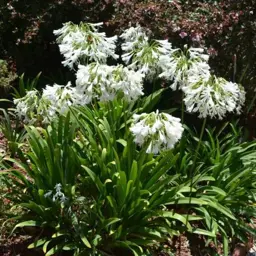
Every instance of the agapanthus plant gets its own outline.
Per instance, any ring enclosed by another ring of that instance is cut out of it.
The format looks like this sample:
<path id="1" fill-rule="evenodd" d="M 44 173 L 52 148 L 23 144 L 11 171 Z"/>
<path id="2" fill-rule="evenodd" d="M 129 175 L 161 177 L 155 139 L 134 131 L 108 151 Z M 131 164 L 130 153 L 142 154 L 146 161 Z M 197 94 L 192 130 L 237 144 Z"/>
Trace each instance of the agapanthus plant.
<path id="1" fill-rule="evenodd" d="M 134 136 L 135 143 L 142 147 L 145 146 L 147 147 L 146 152 L 149 153 L 157 154 L 169 149 L 172 149 L 177 142 L 181 139 L 182 133 L 184 129 L 180 122 L 181 120 L 166 113 L 160 113 L 158 111 L 148 114 L 144 113 L 139 115 L 135 114 L 133 117 L 133 123 L 130 130 Z"/>
<path id="2" fill-rule="evenodd" d="M 114 255 L 112 249 L 123 247 L 130 250 L 135 255 L 142 255 L 145 247 L 163 241 L 168 235 L 179 235 L 179 230 L 215 237 L 219 232 L 207 224 L 207 230 L 197 228 L 204 216 L 196 216 L 191 210 L 195 206 L 205 206 L 203 213 L 207 214 L 208 209 L 218 210 L 220 205 L 215 204 L 220 195 L 226 197 L 225 192 L 208 185 L 216 176 L 203 176 L 204 179 L 194 179 L 196 172 L 201 169 L 198 162 L 207 116 L 222 118 L 229 112 L 240 111 L 245 99 L 244 90 L 238 85 L 212 75 L 208 63 L 208 57 L 201 48 L 189 48 L 184 52 L 179 49 L 173 49 L 171 43 L 166 40 L 150 40 L 141 27 L 127 29 L 121 36 L 124 41 L 122 48 L 124 52 L 122 58 L 127 66 L 119 64 L 111 66 L 106 63 L 108 56 L 114 57 L 114 39 L 108 40 L 104 34 L 98 32 L 98 24 L 84 24 L 76 25 L 68 23 L 60 30 L 55 32 L 59 37 L 60 48 L 66 60 L 63 64 L 72 67 L 78 64 L 75 88 L 69 83 L 65 86 L 55 84 L 44 89 L 40 98 L 38 91 L 32 91 L 23 98 L 15 101 L 18 115 L 25 118 L 28 122 L 34 122 L 36 117 L 46 124 L 56 118 L 41 135 L 34 127 L 27 127 L 30 143 L 31 153 L 24 155 L 23 159 L 29 156 L 30 164 L 24 162 L 23 166 L 34 180 L 33 182 L 22 179 L 21 185 L 25 182 L 30 187 L 35 187 L 30 196 L 40 205 L 40 212 L 33 204 L 23 204 L 30 210 L 40 214 L 40 221 L 49 215 L 49 207 L 47 201 L 51 200 L 59 215 L 58 203 L 73 203 L 66 213 L 62 207 L 62 219 L 50 214 L 50 218 L 54 217 L 53 229 L 65 239 L 65 245 L 58 247 L 61 251 L 71 241 L 76 243 L 72 250 L 85 255 L 95 255 L 94 249 L 105 252 L 109 255 Z M 155 93 L 134 104 L 143 94 L 143 80 L 144 76 L 150 81 L 156 79 L 166 79 L 173 90 L 179 89 L 183 90 L 184 100 L 188 112 L 199 112 L 199 117 L 205 117 L 197 146 L 187 151 L 184 139 L 178 147 L 174 147 L 182 137 L 184 129 L 180 119 L 169 114 L 161 112 L 141 113 L 150 111 L 147 106 L 155 108 L 158 98 Z M 52 235 L 54 242 L 43 240 L 40 244 L 49 255 L 55 252 L 53 247 L 59 238 Z M 174 207 L 165 206 L 185 204 L 179 214 Z M 221 207 L 220 212 L 232 219 L 233 215 Z M 173 175 L 170 170 L 180 168 L 184 171 Z M 32 222 L 45 229 L 45 222 Z M 192 227 L 189 222 L 196 220 L 196 225 Z M 77 208 L 76 195 L 81 203 Z M 183 222 L 177 230 L 177 221 Z M 77 105 L 67 114 L 69 107 Z M 27 226 L 24 222 L 15 227 Z M 71 232 L 67 232 L 67 227 L 72 227 Z M 193 193 L 198 195 L 193 199 Z M 46 208 L 41 207 L 45 202 Z"/>

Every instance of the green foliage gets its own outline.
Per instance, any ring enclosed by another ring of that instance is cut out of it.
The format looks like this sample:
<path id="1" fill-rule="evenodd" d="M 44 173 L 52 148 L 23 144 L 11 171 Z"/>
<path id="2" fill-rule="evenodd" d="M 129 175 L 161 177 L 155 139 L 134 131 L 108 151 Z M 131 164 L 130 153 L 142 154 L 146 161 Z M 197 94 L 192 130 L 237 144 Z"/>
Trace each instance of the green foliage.
<path id="1" fill-rule="evenodd" d="M 178 158 L 178 155 L 174 155 L 171 151 L 157 157 L 146 154 L 145 150 L 138 151 L 127 128 L 122 132 L 118 123 L 110 123 L 106 117 L 109 115 L 117 117 L 113 120 L 122 120 L 130 112 L 119 111 L 117 107 L 97 113 L 87 108 L 73 110 L 81 129 L 81 133 L 89 145 L 85 145 L 78 151 L 82 152 L 81 159 L 86 176 L 81 180 L 83 187 L 91 187 L 87 196 L 92 198 L 90 209 L 90 214 L 82 216 L 80 227 L 84 225 L 87 234 L 94 235 L 88 239 L 93 244 L 95 244 L 111 255 L 115 253 L 115 248 L 126 248 L 133 252 L 134 256 L 143 254 L 143 248 L 165 240 L 168 235 L 179 234 L 179 231 L 186 229 L 192 231 L 191 225 L 186 222 L 185 215 L 165 209 L 164 205 L 173 204 L 184 204 L 189 203 L 185 196 L 189 189 L 185 184 L 176 185 L 176 181 L 180 175 L 168 175 L 167 173 L 170 167 L 174 165 Z M 86 226 L 93 221 L 99 225 L 91 225 L 97 230 L 90 230 Z M 192 199 L 195 204 L 203 204 L 203 201 Z M 99 239 L 100 235 L 99 245 L 95 238 Z M 125 128 L 127 123 L 121 125 Z M 103 233 L 107 237 L 104 239 Z M 184 199 L 179 201 L 180 198 Z"/>
<path id="2" fill-rule="evenodd" d="M 9 152 L 11 156 L 15 156 L 15 155 L 20 147 L 22 146 L 25 139 L 25 135 L 26 133 L 24 129 L 20 126 L 20 124 L 19 120 L 15 119 L 15 117 L 11 111 L 9 113 L 4 109 L 0 109 L 3 115 L 0 121 L 0 130 L 3 134 L 4 136 L 7 141 L 6 146 L 7 146 L 6 150 L 8 154 Z"/>
<path id="3" fill-rule="evenodd" d="M 256 231 L 248 225 L 256 215 L 255 205 L 256 201 L 255 194 L 256 177 L 255 169 L 256 163 L 255 142 L 242 142 L 242 135 L 241 130 L 237 130 L 235 125 L 226 123 L 219 130 L 215 129 L 206 129 L 204 138 L 199 149 L 198 157 L 196 161 L 197 165 L 194 175 L 192 185 L 197 190 L 190 195 L 196 198 L 200 198 L 209 203 L 206 206 L 192 207 L 192 211 L 203 219 L 198 225 L 209 231 L 213 232 L 216 236 L 213 240 L 217 245 L 217 235 L 221 235 L 222 242 L 225 250 L 225 255 L 228 255 L 228 248 L 229 238 L 235 237 L 246 243 L 249 234 L 255 237 Z M 186 137 L 182 142 L 178 150 L 185 149 L 181 160 L 176 168 L 186 174 L 191 165 L 191 160 L 194 154 L 195 147 L 198 142 L 198 138 L 196 134 L 187 128 L 188 133 Z M 183 179 L 187 179 L 186 175 Z"/>
<path id="4" fill-rule="evenodd" d="M 157 156 L 146 154 L 146 148 L 137 148 L 129 128 L 133 114 L 151 110 L 158 101 L 163 91 L 162 89 L 136 103 L 132 104 L 123 101 L 120 97 L 109 103 L 96 103 L 89 107 L 76 107 L 65 117 L 61 117 L 46 128 L 25 127 L 28 138 L 28 151 L 23 153 L 18 147 L 17 152 L 20 160 L 6 158 L 2 165 L 7 169 L 0 174 L 10 191 L 5 197 L 24 210 L 23 214 L 16 216 L 18 223 L 13 230 L 29 227 L 39 232 L 37 238 L 28 248 L 41 247 L 46 255 L 52 255 L 60 251 L 69 251 L 76 255 L 151 255 L 153 250 L 167 240 L 184 232 L 205 237 L 208 244 L 211 240 L 217 245 L 220 238 L 224 246 L 224 255 L 228 254 L 229 238 L 236 237 L 245 242 L 248 233 L 255 235 L 255 230 L 248 225 L 251 219 L 256 217 L 255 176 L 255 142 L 242 142 L 242 130 L 236 128 L 235 124 L 225 124 L 219 129 L 206 129 L 200 144 L 197 132 L 187 127 L 181 142 L 172 150 L 164 152 Z M 197 153 L 194 152 L 199 144 Z M 12 161 L 15 165 L 11 166 Z"/>
<path id="5" fill-rule="evenodd" d="M 73 224 L 70 214 L 64 214 L 65 210 L 72 202 L 75 190 L 75 186 L 78 175 L 81 171 L 81 166 L 77 156 L 72 146 L 75 138 L 75 126 L 70 124 L 68 116 L 65 120 L 61 118 L 58 122 L 53 124 L 46 129 L 37 129 L 33 127 L 26 127 L 30 152 L 24 154 L 20 149 L 18 153 L 21 163 L 13 159 L 6 158 L 7 161 L 4 165 L 7 170 L 0 173 L 5 176 L 4 183 L 11 189 L 6 198 L 12 200 L 17 206 L 21 206 L 26 210 L 24 215 L 18 217 L 22 220 L 16 227 L 35 226 L 39 226 L 48 230 L 52 235 L 62 229 L 68 234 Z M 68 200 L 61 202 L 58 199 L 54 200 L 49 193 L 55 194 L 55 189 L 58 198 L 56 184 L 60 184 L 61 190 Z M 19 168 L 18 170 L 9 164 L 11 162 L 15 163 Z M 52 240 L 56 240 L 48 237 L 47 243 L 44 248 Z M 48 192 L 49 197 L 45 196 Z M 55 238 L 58 240 L 59 235 Z"/>
<path id="6" fill-rule="evenodd" d="M 190 189 L 186 183 L 176 183 L 181 175 L 167 173 L 170 167 L 174 165 L 180 155 L 170 151 L 156 157 L 146 154 L 145 149 L 138 151 L 129 130 L 130 119 L 133 107 L 119 99 L 110 104 L 101 104 L 98 109 L 91 109 L 86 107 L 72 110 L 72 117 L 61 118 L 46 129 L 30 127 L 26 127 L 28 135 L 29 150 L 27 154 L 18 151 L 22 164 L 12 159 L 5 159 L 16 163 L 22 171 L 15 170 L 6 164 L 8 171 L 0 173 L 6 176 L 5 182 L 13 191 L 7 196 L 28 211 L 24 216 L 20 216 L 20 221 L 15 228 L 31 226 L 41 227 L 51 236 L 43 236 L 30 247 L 43 246 L 43 250 L 49 255 L 59 250 L 73 250 L 76 256 L 83 252 L 88 255 L 107 254 L 114 255 L 128 250 L 134 255 L 141 255 L 150 246 L 165 241 L 168 236 L 178 235 L 180 231 L 188 230 L 193 232 L 190 222 L 198 218 L 189 216 L 189 222 L 186 221 L 186 214 L 177 212 L 173 209 L 167 210 L 166 205 L 185 205 L 189 203 L 188 193 Z M 206 204 L 202 199 L 191 198 L 193 205 Z M 64 193 L 66 200 L 60 201 L 58 192 Z M 57 191 L 56 184 L 61 184 L 61 192 Z M 147 101 L 141 109 L 147 106 Z M 210 233 L 202 230 L 201 232 Z"/>
<path id="7" fill-rule="evenodd" d="M 18 88 L 13 87 L 13 91 L 14 91 L 12 94 L 14 98 L 15 99 L 24 97 L 28 91 L 30 91 L 34 89 L 36 89 L 39 80 L 41 75 L 41 72 L 37 74 L 37 75 L 34 79 L 30 79 L 28 78 L 25 82 L 24 76 L 24 72 L 19 78 Z"/>

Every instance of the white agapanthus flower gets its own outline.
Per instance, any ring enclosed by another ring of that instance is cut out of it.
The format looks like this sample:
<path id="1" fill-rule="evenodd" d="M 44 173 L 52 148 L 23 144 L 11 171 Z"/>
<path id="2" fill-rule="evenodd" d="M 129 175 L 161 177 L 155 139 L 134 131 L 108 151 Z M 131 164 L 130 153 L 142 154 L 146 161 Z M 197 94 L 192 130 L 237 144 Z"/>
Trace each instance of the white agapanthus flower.
<path id="1" fill-rule="evenodd" d="M 160 113 L 157 111 L 149 114 L 144 113 L 139 115 L 135 114 L 133 117 L 133 123 L 130 130 L 134 136 L 134 142 L 142 147 L 147 146 L 146 152 L 149 153 L 157 154 L 168 149 L 172 149 L 175 145 L 180 139 L 182 135 L 184 129 L 181 124 L 180 119 L 172 116 L 166 113 Z"/>
<path id="2" fill-rule="evenodd" d="M 69 22 L 64 24 L 62 28 L 54 31 L 54 35 L 58 36 L 57 40 L 61 54 L 63 54 L 65 61 L 62 62 L 64 66 L 67 66 L 72 69 L 74 65 L 79 63 L 84 64 L 88 62 L 93 62 L 106 63 L 108 57 L 118 58 L 118 55 L 115 54 L 117 36 L 111 37 L 106 37 L 106 33 L 98 31 L 103 23 L 98 23 L 94 24 L 90 23 L 81 23 L 78 25 Z"/>
<path id="3" fill-rule="evenodd" d="M 123 93 L 123 97 L 128 101 L 131 101 L 136 100 L 143 95 L 144 95 L 143 90 L 143 81 L 144 75 L 141 71 L 141 70 L 137 71 L 129 70 L 128 68 L 121 65 L 119 65 L 114 68 L 113 73 L 113 81 L 114 79 L 112 86 L 116 92 L 116 93 L 121 92 Z"/>
<path id="4" fill-rule="evenodd" d="M 210 61 L 209 60 L 209 55 L 204 53 L 206 51 L 202 48 L 196 48 L 192 47 L 188 49 L 189 53 L 189 55 L 190 59 L 197 60 L 195 59 L 200 60 L 206 62 Z"/>
<path id="5" fill-rule="evenodd" d="M 56 116 L 65 114 L 68 110 L 69 107 L 75 104 L 76 92 L 75 88 L 71 88 L 71 83 L 69 82 L 66 86 L 55 84 L 52 86 L 47 85 L 46 87 L 43 91 L 40 101 L 40 109 L 41 113 L 40 113 L 44 118 L 43 123 L 47 123 L 53 120 Z"/>
<path id="6" fill-rule="evenodd" d="M 140 70 L 145 76 L 149 80 L 153 80 L 157 73 L 158 69 L 157 62 L 158 64 L 159 57 L 161 53 L 159 49 L 161 47 L 160 40 L 159 42 L 155 40 L 150 42 L 148 37 L 143 29 L 139 26 L 135 27 L 132 27 L 124 31 L 124 33 L 120 36 L 124 41 L 122 45 L 122 49 L 124 53 L 121 55 L 122 59 L 129 69 L 136 70 Z"/>
<path id="7" fill-rule="evenodd" d="M 120 36 L 120 38 L 124 40 L 121 47 L 124 52 L 131 52 L 139 48 L 140 48 L 146 44 L 147 44 L 149 39 L 146 33 L 145 29 L 138 25 L 137 27 L 131 27 L 125 30 Z"/>
<path id="8" fill-rule="evenodd" d="M 152 81 L 155 77 L 157 73 L 158 69 L 157 63 L 159 58 L 158 46 L 159 45 L 155 44 L 148 43 L 144 45 L 139 49 L 135 51 L 129 52 L 122 55 L 122 57 L 123 61 L 127 64 L 129 69 L 135 70 L 139 70 L 145 75 L 148 80 Z"/>
<path id="9" fill-rule="evenodd" d="M 133 27 L 127 29 L 120 37 L 125 41 L 122 45 L 122 49 L 124 53 L 121 55 L 122 59 L 128 67 L 129 69 L 136 70 L 140 70 L 144 74 L 146 79 L 150 81 L 154 80 L 154 78 L 158 75 L 159 71 L 159 62 L 160 56 L 164 56 L 174 51 L 170 43 L 166 40 L 150 40 L 143 29 L 139 26 L 135 28 Z"/>
<path id="10" fill-rule="evenodd" d="M 30 90 L 32 91 L 28 91 L 26 95 L 23 97 L 18 99 L 14 99 L 14 103 L 16 106 L 16 107 L 15 111 L 17 115 L 21 120 L 22 118 L 25 123 L 34 123 L 37 119 L 37 110 L 39 106 L 39 92 L 36 90 Z"/>
<path id="11" fill-rule="evenodd" d="M 101 101 L 110 101 L 114 99 L 118 92 L 122 92 L 125 99 L 129 101 L 138 99 L 143 93 L 143 75 L 140 71 L 135 72 L 121 65 L 115 66 L 110 66 L 102 64 L 93 63 L 87 66 L 79 65 L 77 75 L 76 86 L 77 94 L 80 97 L 76 99 L 82 105 L 87 104 L 91 102 L 93 98 L 99 99 Z"/>
<path id="12" fill-rule="evenodd" d="M 200 79 L 208 80 L 210 76 L 210 67 L 207 62 L 208 62 L 209 56 L 206 54 L 204 54 L 204 49 L 200 48 L 189 48 L 185 53 L 180 50 L 174 50 L 169 53 L 161 55 L 159 59 L 159 66 L 162 71 L 159 77 L 167 80 L 173 83 L 169 86 L 174 90 L 181 89 L 188 84 L 188 79 L 192 74 L 194 79 Z"/>
<path id="13" fill-rule="evenodd" d="M 212 118 L 216 117 L 221 119 L 229 112 L 235 112 L 240 113 L 242 107 L 245 101 L 245 93 L 244 89 L 240 86 L 238 84 L 226 81 L 224 78 L 219 78 L 215 76 L 211 76 L 208 80 L 203 79 L 199 80 L 198 81 L 198 77 L 194 78 L 191 75 L 187 86 L 183 87 L 184 95 L 185 93 L 184 101 L 188 112 L 199 112 L 199 117 L 202 118 L 210 117 Z"/>

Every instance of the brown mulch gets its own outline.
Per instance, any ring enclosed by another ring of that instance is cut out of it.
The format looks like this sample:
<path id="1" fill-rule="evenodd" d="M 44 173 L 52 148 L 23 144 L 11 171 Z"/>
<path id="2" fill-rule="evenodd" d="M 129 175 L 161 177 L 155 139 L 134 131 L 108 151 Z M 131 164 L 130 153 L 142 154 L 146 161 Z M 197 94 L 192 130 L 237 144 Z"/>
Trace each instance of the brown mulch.
<path id="1" fill-rule="evenodd" d="M 6 149 L 7 141 L 2 132 L 0 132 L 0 156 L 3 155 L 7 154 L 6 153 Z"/>
<path id="2" fill-rule="evenodd" d="M 2 240 L 0 238 L 0 256 L 44 256 L 44 253 L 39 249 L 27 249 L 29 244 L 33 243 L 34 239 L 30 236 L 26 235 L 20 235 L 8 239 Z M 209 250 L 211 246 L 209 248 L 201 247 L 202 241 L 201 243 L 198 239 L 194 240 L 195 239 L 189 240 L 184 234 L 173 241 L 171 246 L 172 251 L 176 251 L 175 256 L 198 256 L 217 255 L 221 255 L 218 247 L 216 251 L 212 247 L 211 253 Z M 234 249 L 232 256 L 246 256 L 248 251 L 244 249 L 245 245 L 237 244 Z M 169 254 L 161 252 L 155 255 L 162 256 L 169 256 Z M 247 254 L 250 255 L 255 255 L 253 254 Z"/>
<path id="3" fill-rule="evenodd" d="M 17 236 L 19 237 L 15 237 L 8 239 L 4 240 L 0 240 L 0 256 L 25 256 L 43 256 L 44 254 L 38 250 L 35 250 L 27 249 L 28 245 L 32 243 L 33 241 L 33 239 L 28 237 L 29 236 Z"/>
<path id="4" fill-rule="evenodd" d="M 16 237 L 0 241 L 0 256 L 17 256 L 15 255 L 24 256 L 43 256 L 44 254 L 39 249 L 35 250 L 27 249 L 28 245 L 32 243 L 34 239 L 28 236 L 19 236 L 17 237 Z M 185 236 L 181 236 L 181 238 L 177 240 L 174 246 L 175 246 L 177 252 L 176 252 L 175 256 L 191 256 L 191 253 L 189 248 L 188 247 L 188 241 L 186 237 Z M 159 256 L 164 256 L 169 255 L 169 254 L 160 253 Z"/>

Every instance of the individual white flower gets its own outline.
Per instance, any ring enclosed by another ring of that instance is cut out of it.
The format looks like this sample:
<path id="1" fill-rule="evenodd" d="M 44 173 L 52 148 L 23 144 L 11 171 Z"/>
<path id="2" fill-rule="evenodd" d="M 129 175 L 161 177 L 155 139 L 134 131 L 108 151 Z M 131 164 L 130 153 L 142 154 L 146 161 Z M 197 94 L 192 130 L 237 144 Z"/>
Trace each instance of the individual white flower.
<path id="1" fill-rule="evenodd" d="M 134 142 L 142 147 L 145 146 L 147 147 L 146 152 L 149 153 L 157 154 L 163 151 L 168 150 L 174 148 L 175 144 L 179 141 L 182 135 L 184 129 L 180 123 L 180 119 L 172 116 L 166 113 L 160 113 L 157 111 L 149 114 L 144 113 L 139 115 L 135 114 L 133 117 L 133 123 L 130 130 L 134 136 Z"/>
<path id="2" fill-rule="evenodd" d="M 65 114 L 70 106 L 74 105 L 74 100 L 76 93 L 75 89 L 71 87 L 71 83 L 69 82 L 66 86 L 55 84 L 52 86 L 47 85 L 45 89 L 43 91 L 42 96 L 40 102 L 40 106 L 39 108 L 41 112 L 40 113 L 44 118 L 43 122 L 46 123 L 52 121 L 56 116 Z"/>
<path id="3" fill-rule="evenodd" d="M 177 49 L 172 48 L 172 44 L 166 39 L 167 40 L 155 40 L 159 45 L 158 49 L 161 54 L 164 55 L 169 55 L 174 53 Z"/>
<path id="4" fill-rule="evenodd" d="M 51 191 L 49 191 L 46 193 L 44 195 L 45 198 L 48 198 L 52 196 L 53 191 L 49 190 Z"/>
<path id="5" fill-rule="evenodd" d="M 32 91 L 28 91 L 24 97 L 18 99 L 14 99 L 14 103 L 16 106 L 15 111 L 17 115 L 21 120 L 22 118 L 24 122 L 27 123 L 33 124 L 37 119 L 37 110 L 39 106 L 39 92 L 36 90 L 30 90 Z"/>
<path id="6" fill-rule="evenodd" d="M 65 61 L 62 62 L 64 66 L 67 66 L 72 69 L 74 64 L 91 62 L 94 61 L 101 63 L 106 63 L 108 57 L 118 58 L 118 55 L 115 54 L 117 36 L 111 37 L 106 37 L 106 33 L 98 31 L 102 24 L 103 23 L 98 23 L 94 24 L 90 23 L 81 23 L 78 25 L 68 22 L 60 29 L 54 31 L 54 34 L 58 36 L 57 40 L 61 54 L 63 54 Z"/>
<path id="7" fill-rule="evenodd" d="M 194 59 L 196 59 L 206 62 L 210 61 L 209 60 L 209 55 L 204 53 L 206 51 L 202 48 L 196 48 L 192 47 L 188 49 L 189 53 L 190 57 L 189 55 L 190 59 L 196 60 Z"/>
<path id="8" fill-rule="evenodd" d="M 122 92 L 124 97 L 129 101 L 135 100 L 143 94 L 143 74 L 130 70 L 122 65 L 114 66 L 103 65 L 103 64 L 92 63 L 92 64 L 85 66 L 79 65 L 77 73 L 76 87 L 77 95 L 80 95 L 80 99 L 76 99 L 81 105 L 90 103 L 94 97 L 95 98 L 101 101 L 109 101 L 113 100 L 118 93 Z"/>
<path id="9" fill-rule="evenodd" d="M 209 56 L 203 53 L 205 49 L 197 48 L 191 48 L 187 50 L 186 49 L 185 53 L 178 49 L 174 50 L 169 53 L 161 55 L 159 59 L 159 65 L 162 71 L 159 77 L 167 80 L 173 83 L 169 86 L 174 90 L 181 89 L 188 84 L 188 78 L 193 75 L 194 83 L 201 79 L 208 80 L 210 76 L 210 67 L 207 62 L 209 58 Z"/>
<path id="10" fill-rule="evenodd" d="M 245 100 L 245 93 L 244 89 L 240 86 L 238 84 L 226 81 L 224 78 L 217 78 L 216 76 L 212 76 L 207 80 L 204 79 L 198 80 L 198 77 L 195 79 L 191 76 L 190 81 L 187 86 L 183 87 L 183 90 L 185 94 L 184 101 L 188 112 L 199 112 L 199 118 L 205 118 L 208 116 L 212 118 L 216 117 L 221 119 L 229 112 L 237 111 L 239 114 L 240 112 Z"/>

